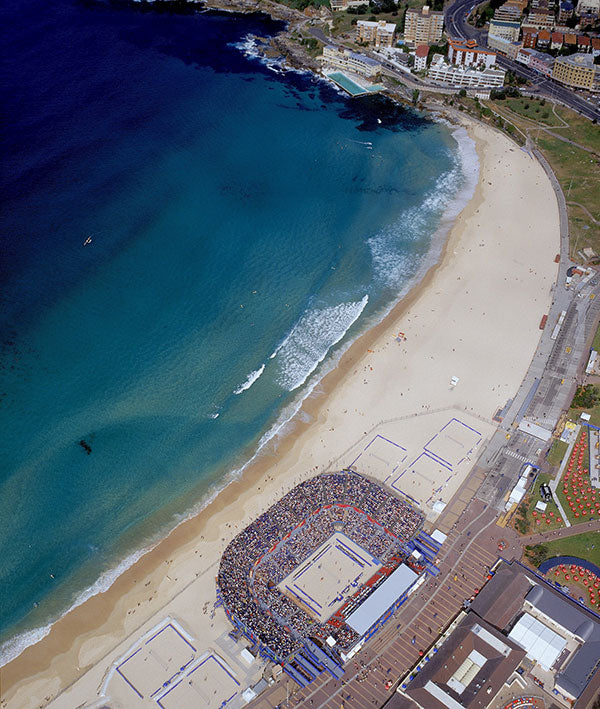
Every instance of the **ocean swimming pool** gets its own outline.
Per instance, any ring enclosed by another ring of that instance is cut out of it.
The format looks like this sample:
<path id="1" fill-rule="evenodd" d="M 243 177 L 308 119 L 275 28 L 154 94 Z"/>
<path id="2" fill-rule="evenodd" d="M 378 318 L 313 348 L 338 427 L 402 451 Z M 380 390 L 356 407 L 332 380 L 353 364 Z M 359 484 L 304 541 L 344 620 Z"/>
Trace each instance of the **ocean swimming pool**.
<path id="1" fill-rule="evenodd" d="M 342 72 L 331 72 L 327 77 L 354 97 L 372 93 L 377 93 L 386 89 L 381 85 L 373 85 L 366 87 L 360 85 Z"/>

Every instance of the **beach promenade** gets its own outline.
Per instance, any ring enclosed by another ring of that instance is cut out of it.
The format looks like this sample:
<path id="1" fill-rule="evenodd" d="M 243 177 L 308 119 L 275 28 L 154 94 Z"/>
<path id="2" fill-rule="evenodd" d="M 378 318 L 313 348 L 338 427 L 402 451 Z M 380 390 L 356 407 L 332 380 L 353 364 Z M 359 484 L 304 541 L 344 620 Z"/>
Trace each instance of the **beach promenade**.
<path id="1" fill-rule="evenodd" d="M 559 213 L 555 194 L 544 170 L 533 157 L 490 128 L 474 124 L 470 129 L 482 164 L 475 196 L 456 220 L 439 266 L 378 326 L 357 341 L 303 407 L 301 421 L 239 481 L 229 486 L 202 514 L 177 528 L 167 539 L 124 574 L 105 594 L 92 598 L 55 625 L 49 635 L 3 669 L 3 699 L 7 707 L 72 707 L 101 701 L 99 692 L 110 666 L 142 635 L 168 615 L 176 619 L 204 650 L 214 650 L 231 628 L 222 610 L 216 607 L 214 578 L 220 555 L 235 533 L 290 488 L 309 475 L 350 465 L 371 439 L 384 430 L 386 438 L 409 451 L 411 446 L 425 448 L 445 422 L 457 418 L 481 435 L 476 454 L 492 439 L 497 426 L 492 417 L 517 395 L 540 340 L 539 321 L 551 306 L 557 273 L 554 257 L 559 250 Z M 457 601 L 472 594 L 496 555 L 493 543 L 495 508 L 483 501 L 468 502 L 485 476 L 479 465 L 472 480 L 467 462 L 455 464 L 457 487 L 442 487 L 436 499 L 446 505 L 449 534 L 442 563 L 451 583 L 430 590 L 438 610 L 429 605 L 417 616 L 412 604 L 403 609 L 397 621 L 405 631 L 399 639 L 388 629 L 357 657 L 356 691 L 360 693 L 368 681 L 380 688 L 394 657 L 408 663 L 444 623 Z M 388 448 L 382 449 L 380 475 L 397 462 Z M 331 707 L 340 705 L 353 688 L 333 688 Z M 427 487 L 434 468 L 417 470 L 423 479 L 413 478 L 412 485 Z M 453 519 L 454 493 L 461 486 L 469 491 Z M 465 545 L 462 536 L 471 529 L 473 534 Z M 458 572 L 458 561 L 470 570 Z M 423 605 L 416 596 L 411 603 Z"/>

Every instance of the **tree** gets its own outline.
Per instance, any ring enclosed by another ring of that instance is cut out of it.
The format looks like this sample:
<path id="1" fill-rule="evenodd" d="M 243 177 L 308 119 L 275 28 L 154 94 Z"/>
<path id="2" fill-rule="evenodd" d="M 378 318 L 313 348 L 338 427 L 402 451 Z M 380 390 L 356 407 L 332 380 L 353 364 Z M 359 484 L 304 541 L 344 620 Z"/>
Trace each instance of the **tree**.
<path id="1" fill-rule="evenodd" d="M 600 400 L 600 393 L 597 387 L 590 384 L 577 388 L 576 393 L 573 399 L 572 406 L 576 408 L 593 408 Z"/>
<path id="2" fill-rule="evenodd" d="M 458 93 L 458 96 L 462 98 L 466 97 L 467 96 L 467 92 L 465 88 L 461 88 Z"/>
<path id="3" fill-rule="evenodd" d="M 442 45 L 431 45 L 428 51 L 427 63 L 428 68 L 431 64 L 434 54 L 439 54 L 446 55 L 448 47 L 447 42 Z"/>
<path id="4" fill-rule="evenodd" d="M 412 93 L 412 102 L 414 106 L 416 106 L 419 98 L 420 93 L 419 89 L 414 89 Z"/>
<path id="5" fill-rule="evenodd" d="M 407 10 L 407 6 L 405 6 L 400 20 L 397 24 L 397 28 L 400 33 L 403 33 L 405 28 L 406 16 Z"/>
<path id="6" fill-rule="evenodd" d="M 549 557 L 549 552 L 547 546 L 543 544 L 539 544 L 534 546 L 526 545 L 524 553 L 526 558 L 530 561 L 533 566 L 538 567 Z"/>

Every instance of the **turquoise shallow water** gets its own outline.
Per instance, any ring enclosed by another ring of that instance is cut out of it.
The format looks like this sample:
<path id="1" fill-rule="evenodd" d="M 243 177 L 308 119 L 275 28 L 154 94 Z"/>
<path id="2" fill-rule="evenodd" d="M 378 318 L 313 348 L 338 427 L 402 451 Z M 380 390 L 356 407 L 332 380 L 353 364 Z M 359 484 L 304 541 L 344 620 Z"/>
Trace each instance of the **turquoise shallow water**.
<path id="1" fill-rule="evenodd" d="M 390 305 L 422 265 L 444 212 L 469 181 L 450 130 L 376 96 L 351 101 L 323 82 L 256 61 L 252 36 L 276 32 L 281 26 L 265 18 L 190 12 L 179 14 L 142 8 L 28 0 L 20 8 L 5 7 L 1 16 L 9 38 L 3 49 L 4 104 L 12 120 L 3 133 L 2 210 L 0 405 L 3 456 L 0 471 L 0 595 L 4 599 L 0 630 L 4 661 L 43 632 L 44 627 L 77 601 L 107 585 L 134 557 L 135 550 L 174 524 L 247 459 L 262 438 L 337 352 Z"/>

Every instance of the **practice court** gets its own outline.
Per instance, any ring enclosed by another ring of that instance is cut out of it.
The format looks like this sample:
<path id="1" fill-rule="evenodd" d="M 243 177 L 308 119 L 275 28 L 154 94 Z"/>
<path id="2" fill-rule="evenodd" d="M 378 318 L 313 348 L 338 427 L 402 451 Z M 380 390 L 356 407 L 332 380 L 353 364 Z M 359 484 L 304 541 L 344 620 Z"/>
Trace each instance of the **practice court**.
<path id="1" fill-rule="evenodd" d="M 353 595 L 359 587 L 381 568 L 381 563 L 343 533 L 336 532 L 278 585 L 279 590 L 293 600 L 312 617 L 323 623 L 327 621 L 345 602 L 348 597 Z"/>

